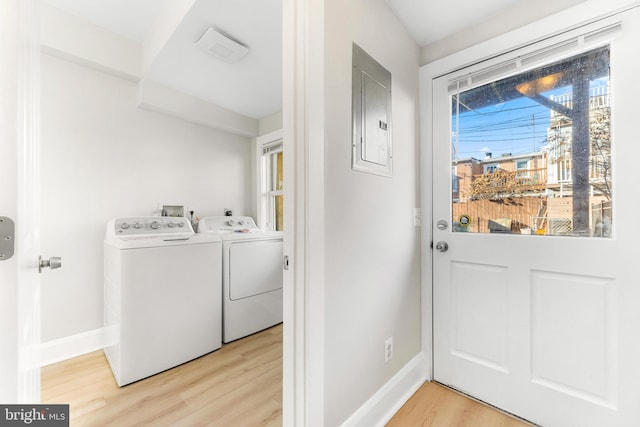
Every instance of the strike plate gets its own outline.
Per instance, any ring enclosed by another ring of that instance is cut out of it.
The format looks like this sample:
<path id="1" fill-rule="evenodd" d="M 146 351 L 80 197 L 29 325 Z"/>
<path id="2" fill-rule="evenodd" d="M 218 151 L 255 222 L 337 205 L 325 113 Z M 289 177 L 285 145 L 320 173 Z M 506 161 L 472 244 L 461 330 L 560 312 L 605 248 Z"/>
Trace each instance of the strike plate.
<path id="1" fill-rule="evenodd" d="M 9 259 L 13 256 L 14 252 L 15 229 L 15 225 L 12 219 L 8 217 L 0 216 L 0 261 L 4 261 Z"/>

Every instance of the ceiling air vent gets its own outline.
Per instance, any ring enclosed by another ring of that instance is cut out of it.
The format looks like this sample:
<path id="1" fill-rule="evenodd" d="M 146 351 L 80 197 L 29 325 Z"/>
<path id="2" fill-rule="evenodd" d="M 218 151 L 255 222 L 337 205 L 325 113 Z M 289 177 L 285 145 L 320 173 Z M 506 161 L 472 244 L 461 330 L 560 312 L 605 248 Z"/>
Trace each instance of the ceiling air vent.
<path id="1" fill-rule="evenodd" d="M 238 61 L 244 57 L 249 51 L 248 47 L 241 43 L 233 39 L 216 28 L 210 27 L 205 33 L 194 45 L 204 52 L 216 58 L 229 63 L 233 63 Z"/>

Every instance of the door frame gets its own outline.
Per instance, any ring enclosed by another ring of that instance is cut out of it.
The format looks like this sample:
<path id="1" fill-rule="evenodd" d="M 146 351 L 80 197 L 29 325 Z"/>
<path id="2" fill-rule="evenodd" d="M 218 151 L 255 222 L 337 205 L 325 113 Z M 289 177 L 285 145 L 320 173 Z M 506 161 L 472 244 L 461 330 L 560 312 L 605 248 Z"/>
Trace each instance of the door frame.
<path id="1" fill-rule="evenodd" d="M 324 308 L 322 291 L 324 260 L 322 256 L 308 257 L 310 251 L 322 254 L 324 230 L 322 224 L 324 209 L 324 132 L 323 94 L 324 88 L 324 56 L 315 54 L 324 51 L 324 2 L 320 0 L 283 0 L 283 119 L 284 139 L 292 142 L 285 145 L 285 177 L 291 184 L 285 188 L 285 252 L 291 259 L 289 270 L 284 274 L 284 286 L 283 407 L 283 426 L 312 425 L 324 425 L 324 389 L 323 330 Z M 17 58 L 21 49 L 18 37 L 20 0 L 2 1 L 0 21 L 3 36 L 0 42 L 0 56 L 5 63 L 0 71 L 0 86 L 3 96 L 2 115 L 3 157 L 10 160 L 0 175 L 7 186 L 0 201 L 1 214 L 14 218 L 18 215 L 20 146 L 17 107 L 20 101 L 17 84 L 20 68 Z M 6 403 L 19 401 L 18 327 L 18 275 L 20 268 L 17 257 L 0 264 L 0 275 L 3 285 L 0 290 L 3 326 L 1 341 L 3 345 L 0 354 L 0 371 L 5 380 L 0 388 L 0 400 Z"/>
<path id="2" fill-rule="evenodd" d="M 324 0 L 283 0 L 283 88 L 283 116 L 284 186 L 284 254 L 289 257 L 289 268 L 284 275 L 284 306 L 292 308 L 284 311 L 284 348 L 283 427 L 324 426 L 324 188 Z"/>
<path id="3" fill-rule="evenodd" d="M 434 144 L 433 125 L 434 103 L 432 85 L 435 79 L 456 71 L 536 43 L 548 38 L 616 14 L 640 5 L 638 0 L 611 0 L 607 2 L 596 0 L 590 0 L 520 28 L 504 34 L 420 67 L 421 131 L 421 193 L 423 220 L 422 236 L 424 248 L 433 240 L 433 189 L 435 185 L 432 165 Z M 434 380 L 433 366 L 434 337 L 433 330 L 433 251 L 424 250 L 422 256 L 422 349 L 427 361 L 427 378 Z"/>

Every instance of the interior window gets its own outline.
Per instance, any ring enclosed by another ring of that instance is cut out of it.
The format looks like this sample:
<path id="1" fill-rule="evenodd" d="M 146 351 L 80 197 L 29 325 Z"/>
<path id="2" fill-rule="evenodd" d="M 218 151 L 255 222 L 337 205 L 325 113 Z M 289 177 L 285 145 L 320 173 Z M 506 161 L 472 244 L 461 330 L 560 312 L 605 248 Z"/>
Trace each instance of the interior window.
<path id="1" fill-rule="evenodd" d="M 283 231 L 283 151 L 282 142 L 281 140 L 274 143 L 265 144 L 262 148 L 261 169 L 262 173 L 261 178 L 261 210 L 265 223 L 267 229 Z"/>
<path id="2" fill-rule="evenodd" d="M 461 217 L 467 219 L 464 224 L 456 224 L 455 231 L 492 233 L 496 232 L 525 234 L 611 237 L 612 215 L 611 112 L 609 90 L 609 47 L 602 47 L 567 59 L 463 91 L 458 90 L 451 94 L 451 134 L 453 174 L 459 179 L 452 198 L 452 214 L 454 223 Z M 491 152 L 504 154 L 492 157 Z"/>

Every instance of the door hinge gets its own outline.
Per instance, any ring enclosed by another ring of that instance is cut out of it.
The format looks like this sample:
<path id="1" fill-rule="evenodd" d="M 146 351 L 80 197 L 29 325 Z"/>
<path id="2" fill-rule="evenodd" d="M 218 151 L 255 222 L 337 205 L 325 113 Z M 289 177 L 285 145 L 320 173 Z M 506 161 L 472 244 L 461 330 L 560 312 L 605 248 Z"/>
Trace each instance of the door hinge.
<path id="1" fill-rule="evenodd" d="M 10 259 L 14 255 L 15 239 L 15 225 L 12 219 L 8 217 L 0 216 L 0 261 L 4 261 Z"/>

